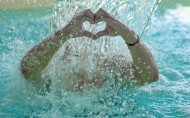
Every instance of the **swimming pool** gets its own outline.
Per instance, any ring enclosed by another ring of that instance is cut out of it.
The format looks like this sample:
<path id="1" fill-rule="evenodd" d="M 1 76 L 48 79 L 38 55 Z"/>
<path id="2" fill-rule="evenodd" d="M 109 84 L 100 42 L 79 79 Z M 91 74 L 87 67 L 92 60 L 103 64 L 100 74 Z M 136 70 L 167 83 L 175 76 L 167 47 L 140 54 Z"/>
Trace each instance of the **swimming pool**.
<path id="1" fill-rule="evenodd" d="M 68 118 L 77 117 L 121 117 L 128 117 L 132 118 L 141 117 L 148 117 L 152 118 L 157 117 L 190 117 L 190 34 L 190 21 L 186 20 L 178 16 L 178 9 L 169 10 L 162 12 L 157 12 L 153 18 L 149 29 L 142 38 L 144 41 L 152 50 L 159 67 L 160 73 L 159 81 L 149 85 L 128 90 L 126 88 L 115 91 L 114 90 L 105 96 L 103 92 L 95 93 L 97 94 L 88 93 L 84 95 L 70 93 L 69 98 L 66 92 L 61 98 L 58 91 L 46 96 L 36 95 L 30 91 L 23 88 L 28 88 L 19 70 L 19 65 L 20 61 L 24 55 L 31 47 L 39 42 L 50 33 L 49 30 L 49 21 L 52 10 L 50 9 L 40 9 L 32 10 L 0 10 L 1 21 L 0 24 L 1 29 L 0 34 L 0 88 L 0 117 L 6 118 L 39 117 L 64 117 Z"/>

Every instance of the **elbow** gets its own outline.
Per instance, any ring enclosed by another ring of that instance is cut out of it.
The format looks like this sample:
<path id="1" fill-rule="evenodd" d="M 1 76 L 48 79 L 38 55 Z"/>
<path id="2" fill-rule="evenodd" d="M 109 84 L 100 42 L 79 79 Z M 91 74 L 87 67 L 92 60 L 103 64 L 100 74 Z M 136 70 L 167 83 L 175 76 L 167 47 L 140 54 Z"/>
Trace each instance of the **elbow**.
<path id="1" fill-rule="evenodd" d="M 21 63 L 20 66 L 20 70 L 25 79 L 29 79 L 31 77 L 32 73 L 32 72 L 31 68 L 26 65 L 25 63 Z"/>
<path id="2" fill-rule="evenodd" d="M 154 69 L 154 70 L 152 78 L 152 82 L 154 82 L 158 81 L 159 77 L 159 71 L 157 67 Z"/>
<path id="3" fill-rule="evenodd" d="M 141 85 L 144 85 L 152 83 L 158 81 L 159 77 L 159 71 L 157 67 L 158 66 L 154 66 L 154 67 L 150 69 L 150 70 L 145 73 L 147 74 L 143 74 L 141 77 L 140 82 Z"/>
<path id="4" fill-rule="evenodd" d="M 153 82 L 154 82 L 158 81 L 159 77 L 159 71 L 156 71 L 154 74 L 153 78 Z"/>
<path id="5" fill-rule="evenodd" d="M 20 70 L 25 79 L 28 79 L 28 76 L 30 72 L 30 70 L 26 67 L 22 65 L 20 66 Z"/>
<path id="6" fill-rule="evenodd" d="M 143 85 L 146 84 L 148 84 L 158 81 L 159 77 L 159 72 L 158 68 L 154 68 L 156 69 L 151 69 L 153 70 L 149 73 L 151 74 L 148 74 L 145 78 L 147 79 L 144 79 L 144 80 L 143 83 L 144 81 Z"/>

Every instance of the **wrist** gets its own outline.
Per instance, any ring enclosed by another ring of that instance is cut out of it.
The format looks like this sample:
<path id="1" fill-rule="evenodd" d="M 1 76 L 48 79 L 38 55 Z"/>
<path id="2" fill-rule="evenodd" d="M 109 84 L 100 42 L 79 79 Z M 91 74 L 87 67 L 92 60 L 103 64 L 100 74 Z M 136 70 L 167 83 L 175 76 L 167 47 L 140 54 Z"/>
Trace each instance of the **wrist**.
<path id="1" fill-rule="evenodd" d="M 139 36 L 137 34 L 137 38 L 135 42 L 133 43 L 127 43 L 127 42 L 125 43 L 129 46 L 134 46 L 138 44 L 139 44 L 140 40 Z"/>
<path id="2" fill-rule="evenodd" d="M 131 44 L 132 44 L 137 41 L 138 38 L 139 40 L 139 36 L 135 34 L 130 35 L 129 33 L 128 35 L 125 35 L 121 37 L 125 40 L 126 43 Z"/>
<path id="3" fill-rule="evenodd" d="M 140 41 L 140 39 L 138 35 L 134 35 L 133 37 L 127 38 L 129 37 L 124 37 L 125 43 L 129 46 L 133 46 L 137 45 Z M 127 39 L 127 40 L 126 41 L 126 39 Z"/>

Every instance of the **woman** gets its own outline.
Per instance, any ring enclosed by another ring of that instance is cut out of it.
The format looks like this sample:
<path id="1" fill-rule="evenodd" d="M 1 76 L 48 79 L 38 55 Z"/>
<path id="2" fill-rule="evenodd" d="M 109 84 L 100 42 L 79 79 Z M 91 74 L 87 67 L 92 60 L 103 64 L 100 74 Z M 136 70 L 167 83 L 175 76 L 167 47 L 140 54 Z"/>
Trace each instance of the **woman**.
<path id="1" fill-rule="evenodd" d="M 41 81 L 39 77 L 42 71 L 46 68 L 53 56 L 58 50 L 68 39 L 73 38 L 85 36 L 91 38 L 95 40 L 103 36 L 121 36 L 125 41 L 132 56 L 133 60 L 132 66 L 131 66 L 134 70 L 134 75 L 133 80 L 135 80 L 142 85 L 146 83 L 150 83 L 158 80 L 158 76 L 159 74 L 157 65 L 150 51 L 134 32 L 128 27 L 122 23 L 111 16 L 111 15 L 101 8 L 94 14 L 88 9 L 83 12 L 79 14 L 62 29 L 58 31 L 52 36 L 48 37 L 40 43 L 33 47 L 24 57 L 21 62 L 21 70 L 23 74 L 26 79 L 31 80 L 37 84 Z M 84 75 L 80 76 L 82 72 L 78 74 L 78 80 L 71 79 L 68 81 L 78 81 L 73 83 L 68 90 L 77 90 L 75 91 L 81 90 L 81 86 L 87 83 L 91 86 L 102 86 L 104 82 L 101 78 L 101 76 L 97 76 L 90 80 L 83 76 Z M 95 34 L 85 30 L 82 26 L 84 21 L 89 21 L 92 25 L 103 21 L 107 23 L 105 30 L 99 32 Z M 105 63 L 109 62 L 105 60 Z M 121 73 L 124 74 L 129 74 L 127 73 Z"/>

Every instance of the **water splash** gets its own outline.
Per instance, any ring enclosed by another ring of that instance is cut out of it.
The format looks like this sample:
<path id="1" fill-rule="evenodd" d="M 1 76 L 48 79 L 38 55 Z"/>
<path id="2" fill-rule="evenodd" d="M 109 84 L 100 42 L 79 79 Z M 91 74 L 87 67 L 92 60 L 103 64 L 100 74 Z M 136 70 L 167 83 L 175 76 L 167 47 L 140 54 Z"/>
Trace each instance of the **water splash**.
<path id="1" fill-rule="evenodd" d="M 124 86 L 122 83 L 124 78 L 117 78 L 117 80 L 114 78 L 118 75 L 120 76 L 122 70 L 118 70 L 114 75 L 114 69 L 113 67 L 103 70 L 99 67 L 102 63 L 111 62 L 114 60 L 120 62 L 117 57 L 125 58 L 125 61 L 131 62 L 132 59 L 126 45 L 123 40 L 119 37 L 112 38 L 108 37 L 103 37 L 96 41 L 92 41 L 92 40 L 88 38 L 83 37 L 68 40 L 58 52 L 54 57 L 50 64 L 45 72 L 45 77 L 49 76 L 52 80 L 52 91 L 47 95 L 50 97 L 46 97 L 53 105 L 52 107 L 44 117 L 49 115 L 53 113 L 57 116 L 62 116 L 63 114 L 67 117 L 121 117 L 132 116 L 134 111 L 137 110 L 136 114 L 137 113 L 141 114 L 143 110 L 142 106 L 138 108 L 134 99 L 132 99 L 128 96 L 135 96 L 135 93 L 127 93 L 130 85 Z M 103 8 L 110 13 L 115 17 L 127 25 L 131 28 L 138 34 L 142 35 L 148 28 L 150 23 L 150 19 L 154 13 L 157 8 L 157 6 L 160 1 L 158 0 L 150 0 L 152 1 L 144 0 L 103 0 L 105 1 L 90 0 L 86 1 L 82 0 L 66 0 L 57 2 L 54 7 L 54 12 L 51 18 L 51 29 L 52 33 L 59 29 L 63 28 L 74 16 L 76 14 L 86 9 L 90 9 L 95 13 L 99 8 Z M 81 74 L 81 73 L 85 73 L 82 77 L 90 79 L 97 73 L 104 75 L 105 83 L 104 87 L 100 89 L 95 89 L 91 91 L 83 93 L 82 95 L 66 91 L 65 90 L 69 89 L 73 84 L 72 82 L 80 79 L 79 76 L 73 76 Z M 92 25 L 87 24 L 89 23 L 83 23 L 85 28 L 92 32 L 97 32 L 102 28 L 102 24 Z M 126 90 L 126 92 L 121 92 L 121 90 Z M 115 107 L 117 108 L 109 109 L 111 107 Z M 128 71 L 133 71 L 129 69 Z"/>
<path id="2" fill-rule="evenodd" d="M 95 42 L 88 39 L 89 38 L 72 39 L 65 43 L 63 47 L 55 56 L 53 61 L 50 64 L 49 76 L 53 79 L 52 91 L 47 96 L 36 95 L 33 89 L 29 89 L 30 84 L 25 83 L 24 79 L 17 70 L 19 67 L 15 68 L 14 65 L 19 66 L 19 62 L 24 54 L 22 52 L 29 49 L 24 45 L 12 45 L 16 42 L 8 40 L 10 45 L 11 54 L 6 54 L 3 60 L 7 59 L 3 66 L 3 68 L 10 77 L 8 78 L 3 76 L 1 71 L 2 77 L 8 79 L 7 81 L 12 80 L 11 89 L 2 92 L 7 94 L 1 105 L 1 110 L 9 115 L 9 117 L 15 117 L 15 113 L 19 117 L 84 117 L 126 117 L 135 116 L 141 116 L 149 113 L 144 113 L 143 107 L 138 105 L 135 99 L 137 95 L 130 88 L 130 92 L 128 92 L 130 87 L 121 85 L 122 81 L 121 77 L 116 85 L 112 74 L 108 75 L 109 80 L 107 86 L 100 90 L 95 90 L 87 92 L 81 95 L 81 94 L 74 92 L 67 92 L 61 89 L 62 85 L 58 77 L 62 75 L 55 70 L 60 69 L 66 73 L 63 73 L 66 78 L 70 79 L 73 72 L 77 72 L 71 67 L 76 67 L 76 69 L 84 68 L 88 72 L 87 76 L 90 78 L 95 69 L 103 60 L 112 58 L 112 55 L 121 54 L 125 52 L 124 56 L 131 61 L 129 53 L 123 41 L 118 37 L 114 38 L 106 37 L 102 37 L 101 39 Z M 91 8 L 94 12 L 102 7 L 126 24 L 139 34 L 143 31 L 143 27 L 147 27 L 149 24 L 147 19 L 152 16 L 156 7 L 156 0 L 149 1 L 147 0 L 111 0 L 99 1 L 91 0 L 87 1 L 81 0 L 66 0 L 57 2 L 54 7 L 54 12 L 51 19 L 51 28 L 52 32 L 62 28 L 72 19 L 75 14 L 87 8 Z M 59 63 L 63 55 L 67 46 L 69 47 L 71 56 L 66 58 L 69 60 L 73 60 L 71 65 L 66 65 Z M 30 41 L 24 41 L 24 44 L 31 46 L 35 43 L 38 43 L 40 36 L 33 34 L 32 36 L 30 33 L 25 36 L 34 40 Z M 28 27 L 29 30 L 33 30 L 37 32 L 44 28 L 39 25 L 37 31 L 35 26 L 31 27 L 31 24 L 28 20 L 28 24 L 24 27 Z M 96 32 L 98 25 L 96 26 L 90 26 L 89 30 Z M 6 71 L 14 71 L 11 75 Z M 80 58 L 77 57 L 78 54 L 83 54 Z M 16 62 L 12 57 L 13 54 L 16 59 Z M 17 40 L 23 40 L 22 36 Z M 19 73 L 19 75 L 16 75 L 15 79 L 15 73 Z M 18 25 L 24 24 L 24 21 Z M 18 51 L 13 48 L 17 49 L 20 47 Z M 14 63 L 13 66 L 9 63 Z M 18 80 L 16 83 L 14 79 Z M 23 36 L 24 33 L 19 35 Z M 37 41 L 33 39 L 39 39 Z M 6 45 L 8 43 L 2 43 Z M 88 53 L 88 56 L 84 55 Z M 96 70 L 100 72 L 102 70 Z M 3 82 L 4 84 L 9 82 Z"/>
<path id="3" fill-rule="evenodd" d="M 101 70 L 98 66 L 102 65 L 107 62 L 112 63 L 112 61 L 107 60 L 114 60 L 118 62 L 122 62 L 122 59 L 129 63 L 132 62 L 132 58 L 128 49 L 126 45 L 121 37 L 102 37 L 96 41 L 91 40 L 85 37 L 80 37 L 82 38 L 77 38 L 68 40 L 58 52 L 54 57 L 48 69 L 52 72 L 56 72 L 56 70 L 62 70 L 61 72 L 56 74 L 53 78 L 63 78 L 57 76 L 65 76 L 65 78 L 70 78 L 69 72 L 71 74 L 77 72 L 82 69 L 88 75 L 88 78 L 92 78 L 95 71 L 101 72 L 105 72 L 105 70 Z M 106 0 L 102 1 L 92 0 L 84 1 L 86 0 L 76 0 L 72 1 L 68 0 L 63 0 L 65 1 L 60 1 L 55 4 L 54 8 L 54 12 L 51 18 L 51 29 L 52 33 L 62 28 L 71 21 L 74 16 L 78 13 L 87 9 L 91 9 L 95 13 L 99 8 L 103 8 L 115 17 L 128 26 L 134 30 L 137 34 L 142 35 L 148 28 L 150 23 L 150 19 L 153 15 L 157 7 L 160 0 L 150 0 L 152 1 L 144 0 Z M 101 30 L 105 27 L 102 23 L 94 25 L 90 25 L 87 21 L 82 24 L 85 28 L 93 33 Z M 113 70 L 114 71 L 113 67 L 109 68 L 111 74 Z M 116 72 L 117 76 L 122 72 Z M 120 68 L 123 64 L 118 65 Z M 117 60 L 115 57 L 121 58 Z"/>

